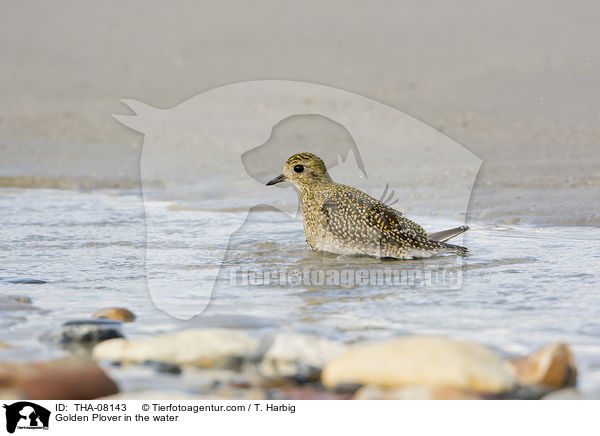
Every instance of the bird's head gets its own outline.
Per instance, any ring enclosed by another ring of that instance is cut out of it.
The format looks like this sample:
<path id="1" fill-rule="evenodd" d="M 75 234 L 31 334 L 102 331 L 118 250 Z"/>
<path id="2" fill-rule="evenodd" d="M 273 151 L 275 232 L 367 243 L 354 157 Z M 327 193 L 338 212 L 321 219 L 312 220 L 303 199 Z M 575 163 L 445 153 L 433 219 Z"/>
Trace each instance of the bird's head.
<path id="1" fill-rule="evenodd" d="M 331 181 L 331 179 L 327 172 L 327 169 L 323 161 L 317 156 L 311 153 L 299 153 L 293 155 L 287 159 L 282 174 L 269 181 L 266 185 L 268 186 L 287 181 L 292 183 L 299 188 L 314 186 L 324 182 Z"/>

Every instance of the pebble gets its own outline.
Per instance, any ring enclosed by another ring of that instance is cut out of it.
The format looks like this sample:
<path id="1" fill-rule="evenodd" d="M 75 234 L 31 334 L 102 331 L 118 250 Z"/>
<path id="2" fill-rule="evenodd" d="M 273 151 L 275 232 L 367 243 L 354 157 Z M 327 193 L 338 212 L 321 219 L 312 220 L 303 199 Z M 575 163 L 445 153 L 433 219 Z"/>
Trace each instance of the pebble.
<path id="1" fill-rule="evenodd" d="M 32 302 L 31 298 L 30 297 L 22 296 L 9 296 L 8 299 L 14 301 L 18 303 L 27 304 L 31 304 Z"/>
<path id="2" fill-rule="evenodd" d="M 124 338 L 120 330 L 121 323 L 117 321 L 102 319 L 89 319 L 87 320 L 75 320 L 66 322 L 59 330 L 50 333 L 43 336 L 42 339 L 49 342 L 57 344 L 65 348 L 89 347 L 90 348 L 103 341 L 116 338 Z"/>
<path id="3" fill-rule="evenodd" d="M 262 376 L 275 379 L 284 378 L 293 378 L 299 381 L 314 381 L 319 379 L 321 371 L 326 362 L 347 350 L 347 345 L 323 338 L 305 334 L 287 332 L 266 336 L 251 359 L 256 363 L 256 368 Z"/>
<path id="4" fill-rule="evenodd" d="M 3 279 L 7 282 L 13 284 L 44 284 L 48 282 L 42 280 L 29 278 L 17 278 L 15 279 Z"/>
<path id="5" fill-rule="evenodd" d="M 97 364 L 87 359 L 70 358 L 45 362 L 25 363 L 8 362 L 0 363 L 0 397 L 6 397 L 5 393 L 10 393 L 13 399 L 19 398 L 34 400 L 89 400 L 108 395 L 116 394 L 118 390 L 117 386 Z"/>
<path id="6" fill-rule="evenodd" d="M 159 335 L 132 341 L 121 339 L 112 339 L 98 344 L 93 350 L 92 354 L 95 359 L 102 360 L 118 361 L 126 363 L 142 363 L 149 360 L 179 365 L 193 365 L 201 367 L 209 367 L 226 365 L 229 359 L 239 357 L 248 357 L 257 349 L 257 341 L 244 334 L 224 329 L 191 329 L 168 334 Z"/>
<path id="7" fill-rule="evenodd" d="M 162 373 L 177 375 L 181 374 L 182 370 L 180 366 L 175 364 L 165 362 L 161 362 L 150 360 L 148 360 L 143 362 L 144 365 L 152 369 L 157 372 Z"/>
<path id="8" fill-rule="evenodd" d="M 136 317 L 134 313 L 129 310 L 125 308 L 104 308 L 94 313 L 93 318 L 110 319 L 125 322 L 131 322 L 135 321 Z"/>
<path id="9" fill-rule="evenodd" d="M 499 393 L 511 390 L 515 384 L 515 380 L 499 359 L 487 348 L 477 344 L 453 340 L 443 337 L 421 336 L 411 336 L 380 342 L 357 345 L 327 363 L 322 371 L 322 383 L 330 389 L 342 384 L 374 385 L 383 388 L 391 388 L 415 385 L 446 387 L 482 393 Z"/>
<path id="10" fill-rule="evenodd" d="M 26 297 L 21 298 L 19 297 L 0 297 L 0 312 L 9 312 L 30 311 L 41 312 L 41 310 L 35 306 L 31 304 L 31 300 Z"/>
<path id="11" fill-rule="evenodd" d="M 212 392 L 216 389 L 225 386 L 229 386 L 242 389 L 261 385 L 256 378 L 251 380 L 251 376 L 247 374 L 241 374 L 237 372 L 222 368 L 205 368 L 191 367 L 185 366 L 184 381 L 188 389 L 205 393 Z"/>
<path id="12" fill-rule="evenodd" d="M 559 389 L 575 385 L 577 376 L 577 370 L 572 352 L 566 344 L 560 343 L 551 343 L 539 350 L 527 356 L 508 360 L 506 362 L 507 366 L 521 384 L 525 385 L 538 384 L 547 386 L 555 389 Z"/>

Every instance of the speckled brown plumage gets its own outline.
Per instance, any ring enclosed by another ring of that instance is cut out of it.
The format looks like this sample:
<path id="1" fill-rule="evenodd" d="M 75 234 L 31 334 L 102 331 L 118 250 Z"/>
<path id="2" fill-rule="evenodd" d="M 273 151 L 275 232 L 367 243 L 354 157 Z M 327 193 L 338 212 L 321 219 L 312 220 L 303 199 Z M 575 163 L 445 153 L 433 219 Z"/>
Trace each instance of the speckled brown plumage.
<path id="1" fill-rule="evenodd" d="M 341 254 L 361 254 L 379 257 L 403 258 L 426 257 L 438 253 L 467 253 L 466 248 L 432 239 L 421 226 L 405 217 L 398 211 L 352 187 L 335 183 L 330 177 L 322 160 L 312 153 L 300 153 L 292 156 L 287 160 L 282 174 L 268 183 L 270 185 L 285 181 L 291 182 L 297 187 L 300 196 L 306 240 L 311 249 Z M 469 227 L 460 227 L 451 231 L 439 232 L 449 238 L 466 231 Z"/>

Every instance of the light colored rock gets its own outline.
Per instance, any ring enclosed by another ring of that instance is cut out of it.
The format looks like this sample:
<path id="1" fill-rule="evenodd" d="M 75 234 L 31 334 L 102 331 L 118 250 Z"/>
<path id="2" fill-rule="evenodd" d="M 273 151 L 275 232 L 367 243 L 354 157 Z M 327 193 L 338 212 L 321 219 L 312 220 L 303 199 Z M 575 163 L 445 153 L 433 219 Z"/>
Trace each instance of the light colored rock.
<path id="1" fill-rule="evenodd" d="M 125 308 L 104 308 L 94 313 L 93 318 L 103 318 L 115 320 L 125 322 L 131 322 L 135 321 L 136 317 L 134 313 L 129 310 Z"/>
<path id="2" fill-rule="evenodd" d="M 383 389 L 375 386 L 362 386 L 355 394 L 353 399 L 358 400 L 468 400 L 483 399 L 482 395 L 471 391 L 467 391 L 460 389 L 448 387 L 416 386 L 409 386 L 398 388 Z"/>
<path id="3" fill-rule="evenodd" d="M 348 349 L 345 344 L 310 335 L 287 332 L 273 335 L 264 339 L 252 360 L 258 361 L 257 367 L 261 375 L 272 378 L 300 377 L 308 379 L 318 377 L 323 367 L 328 361 Z"/>
<path id="4" fill-rule="evenodd" d="M 509 369 L 521 384 L 542 384 L 556 389 L 560 389 L 569 386 L 574 386 L 577 378 L 577 370 L 574 358 L 568 346 L 562 343 L 552 343 L 528 356 L 514 359 L 507 360 L 506 363 Z"/>
<path id="5" fill-rule="evenodd" d="M 499 359 L 488 349 L 480 345 L 466 342 L 452 340 L 444 337 L 412 336 L 374 343 L 370 343 L 356 346 L 327 363 L 323 369 L 322 382 L 329 388 L 345 384 L 375 385 L 382 388 L 400 387 L 410 385 L 441 386 L 487 393 L 496 393 L 510 390 L 514 385 L 514 378 Z"/>
<path id="6" fill-rule="evenodd" d="M 211 367 L 225 363 L 229 357 L 247 357 L 256 350 L 257 342 L 253 339 L 244 334 L 224 329 L 191 329 L 169 334 L 164 334 L 133 341 L 127 341 L 123 339 L 112 339 L 99 344 L 94 348 L 92 354 L 95 359 L 116 361 L 128 363 L 141 363 L 148 360 L 183 365 L 194 365 L 202 367 Z"/>

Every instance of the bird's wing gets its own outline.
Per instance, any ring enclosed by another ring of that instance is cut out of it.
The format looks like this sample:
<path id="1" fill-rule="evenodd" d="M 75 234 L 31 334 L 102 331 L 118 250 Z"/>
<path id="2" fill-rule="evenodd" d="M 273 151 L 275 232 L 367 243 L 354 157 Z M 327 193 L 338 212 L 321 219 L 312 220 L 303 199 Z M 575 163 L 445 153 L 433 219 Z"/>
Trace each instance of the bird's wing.
<path id="1" fill-rule="evenodd" d="M 402 228 L 410 229 L 417 233 L 422 235 L 427 236 L 427 232 L 417 223 L 405 217 L 402 212 L 392 209 L 396 214 Z"/>
<path id="2" fill-rule="evenodd" d="M 325 224 L 330 232 L 341 237 L 367 241 L 380 240 L 390 234 L 396 232 L 407 235 L 420 234 L 426 235 L 423 229 L 415 223 L 404 217 L 401 212 L 395 210 L 381 202 L 356 189 L 348 187 L 347 189 L 333 193 L 324 203 L 322 208 L 325 218 Z"/>
<path id="3" fill-rule="evenodd" d="M 329 232 L 343 239 L 351 239 L 358 242 L 396 244 L 410 247 L 415 250 L 447 250 L 459 252 L 467 252 L 463 247 L 455 246 L 431 239 L 419 225 L 404 217 L 401 212 L 397 211 L 362 192 L 353 188 L 348 187 L 342 191 L 336 191 L 323 203 L 322 209 L 324 220 L 323 224 Z"/>

